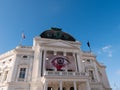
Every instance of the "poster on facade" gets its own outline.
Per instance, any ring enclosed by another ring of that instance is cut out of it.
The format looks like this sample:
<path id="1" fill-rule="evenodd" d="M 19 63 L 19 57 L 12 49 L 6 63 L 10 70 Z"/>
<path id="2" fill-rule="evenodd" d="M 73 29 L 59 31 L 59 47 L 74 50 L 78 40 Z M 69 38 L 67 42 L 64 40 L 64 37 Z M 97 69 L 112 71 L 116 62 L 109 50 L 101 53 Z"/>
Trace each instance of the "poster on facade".
<path id="1" fill-rule="evenodd" d="M 58 71 L 75 71 L 75 65 L 76 67 L 75 63 L 75 60 L 73 56 L 68 56 L 54 55 L 49 55 L 49 53 L 46 57 L 46 58 L 45 62 L 46 70 L 53 71 L 56 69 Z"/>

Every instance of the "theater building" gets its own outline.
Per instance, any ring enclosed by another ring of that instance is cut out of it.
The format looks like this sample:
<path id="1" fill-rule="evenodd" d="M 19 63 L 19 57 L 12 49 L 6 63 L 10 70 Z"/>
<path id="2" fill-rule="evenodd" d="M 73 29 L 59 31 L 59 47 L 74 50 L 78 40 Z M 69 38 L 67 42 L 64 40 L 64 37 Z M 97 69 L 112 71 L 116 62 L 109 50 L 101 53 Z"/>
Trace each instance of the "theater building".
<path id="1" fill-rule="evenodd" d="M 81 50 L 81 42 L 77 41 L 74 37 L 58 28 L 52 28 L 49 30 L 47 30 L 42 33 L 38 36 L 36 36 L 33 40 L 33 46 L 18 46 L 14 49 L 7 52 L 1 55 L 0 56 L 0 90 L 111 90 L 105 69 L 106 69 L 106 66 L 100 63 L 96 60 L 96 56 L 91 52 L 86 51 L 86 52 Z"/>

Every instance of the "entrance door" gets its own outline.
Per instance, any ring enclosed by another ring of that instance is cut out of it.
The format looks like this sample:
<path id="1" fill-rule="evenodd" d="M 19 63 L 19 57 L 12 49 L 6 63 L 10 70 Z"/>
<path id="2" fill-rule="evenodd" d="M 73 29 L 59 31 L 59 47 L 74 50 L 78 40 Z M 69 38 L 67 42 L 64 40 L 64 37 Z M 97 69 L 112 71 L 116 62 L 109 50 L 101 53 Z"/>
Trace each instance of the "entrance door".
<path id="1" fill-rule="evenodd" d="M 66 88 L 64 86 L 62 90 L 66 90 Z M 57 89 L 60 90 L 60 88 Z"/>
<path id="2" fill-rule="evenodd" d="M 70 90 L 74 90 L 74 87 L 71 87 Z"/>
<path id="3" fill-rule="evenodd" d="M 52 87 L 48 87 L 48 89 L 46 90 L 53 90 L 53 88 Z"/>

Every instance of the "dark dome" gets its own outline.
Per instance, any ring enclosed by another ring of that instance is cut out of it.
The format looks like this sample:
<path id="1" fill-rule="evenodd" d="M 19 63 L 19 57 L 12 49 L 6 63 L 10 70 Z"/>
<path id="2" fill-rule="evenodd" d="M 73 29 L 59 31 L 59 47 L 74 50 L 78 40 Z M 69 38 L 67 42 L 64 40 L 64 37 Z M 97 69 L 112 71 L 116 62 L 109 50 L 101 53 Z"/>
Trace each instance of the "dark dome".
<path id="1" fill-rule="evenodd" d="M 60 28 L 52 28 L 49 30 L 47 30 L 40 34 L 41 38 L 55 39 L 58 39 L 70 41 L 75 41 L 75 40 L 72 36 L 67 33 L 63 32 Z"/>

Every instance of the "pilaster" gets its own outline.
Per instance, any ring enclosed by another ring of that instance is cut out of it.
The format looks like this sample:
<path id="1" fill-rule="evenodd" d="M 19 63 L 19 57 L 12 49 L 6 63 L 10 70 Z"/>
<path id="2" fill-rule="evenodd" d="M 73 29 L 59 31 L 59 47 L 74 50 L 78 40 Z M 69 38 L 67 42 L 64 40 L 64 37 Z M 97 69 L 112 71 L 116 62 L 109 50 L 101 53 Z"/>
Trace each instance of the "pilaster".
<path id="1" fill-rule="evenodd" d="M 98 82 L 100 82 L 100 79 L 97 68 L 95 61 L 94 60 L 93 64 L 95 68 L 95 74 Z"/>

